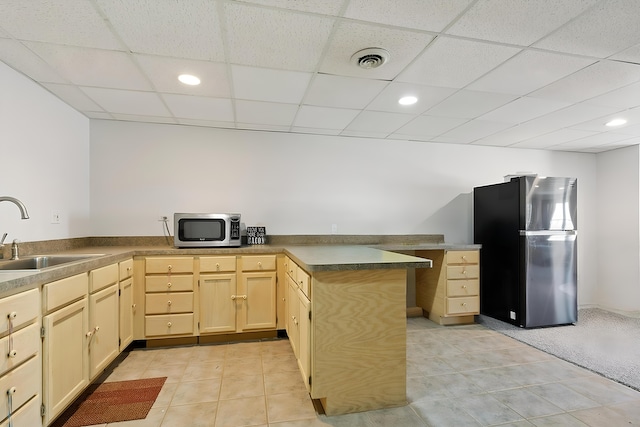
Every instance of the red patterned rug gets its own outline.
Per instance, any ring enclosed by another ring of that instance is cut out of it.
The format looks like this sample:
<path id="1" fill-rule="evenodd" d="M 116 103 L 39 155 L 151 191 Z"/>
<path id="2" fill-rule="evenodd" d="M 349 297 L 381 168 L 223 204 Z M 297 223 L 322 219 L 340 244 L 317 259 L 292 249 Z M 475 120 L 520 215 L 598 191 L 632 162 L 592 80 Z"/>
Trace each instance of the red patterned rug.
<path id="1" fill-rule="evenodd" d="M 154 403 L 167 377 L 145 379 L 104 383 L 90 386 L 72 405 L 54 425 L 62 427 L 77 427 L 140 419 L 144 419 Z"/>

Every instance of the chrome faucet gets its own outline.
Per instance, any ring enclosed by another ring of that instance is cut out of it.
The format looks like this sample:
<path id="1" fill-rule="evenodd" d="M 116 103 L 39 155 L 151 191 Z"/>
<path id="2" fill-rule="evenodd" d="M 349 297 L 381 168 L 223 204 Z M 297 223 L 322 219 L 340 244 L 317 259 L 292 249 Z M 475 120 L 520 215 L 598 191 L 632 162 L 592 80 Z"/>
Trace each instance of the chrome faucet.
<path id="1" fill-rule="evenodd" d="M 25 206 L 21 201 L 13 197 L 7 196 L 0 196 L 0 202 L 5 201 L 11 202 L 15 204 L 19 208 L 21 215 L 21 219 L 29 219 L 29 215 Z M 7 237 L 7 233 L 5 233 L 0 241 L 0 259 L 4 258 L 4 252 L 3 254 L 4 246 L 4 241 Z M 16 246 L 16 252 L 15 256 L 17 257 L 17 243 Z"/>

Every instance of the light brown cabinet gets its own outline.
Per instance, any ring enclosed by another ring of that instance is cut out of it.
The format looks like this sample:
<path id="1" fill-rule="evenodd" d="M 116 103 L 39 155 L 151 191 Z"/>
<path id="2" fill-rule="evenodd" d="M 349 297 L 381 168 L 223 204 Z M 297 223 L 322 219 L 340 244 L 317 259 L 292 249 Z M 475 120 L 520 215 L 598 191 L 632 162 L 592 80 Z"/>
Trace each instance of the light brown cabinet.
<path id="1" fill-rule="evenodd" d="M 119 263 L 119 349 L 121 353 L 133 340 L 133 320 L 135 305 L 134 306 L 133 279 L 133 259 L 129 259 Z"/>
<path id="2" fill-rule="evenodd" d="M 308 390 L 310 390 L 309 377 L 310 379 L 311 357 L 311 303 L 308 295 L 310 295 L 310 284 L 311 280 L 310 275 L 301 268 L 293 261 L 286 256 L 285 260 L 287 287 L 288 291 L 286 300 L 287 304 L 286 309 L 287 317 L 286 330 L 304 382 Z"/>
<path id="3" fill-rule="evenodd" d="M 193 336 L 195 331 L 194 296 L 194 257 L 146 257 L 145 262 L 145 337 L 152 337 Z"/>
<path id="4" fill-rule="evenodd" d="M 89 358 L 88 345 L 90 337 L 88 291 L 88 273 L 83 273 L 43 285 L 42 293 L 43 319 L 42 317 L 43 335 L 42 349 L 43 353 L 43 386 L 44 424 L 47 425 L 63 411 L 89 384 Z"/>
<path id="5" fill-rule="evenodd" d="M 215 333 L 228 333 L 235 332 L 237 328 L 236 304 L 235 297 L 237 288 L 236 261 L 236 256 L 220 256 L 216 257 L 200 257 L 200 277 L 199 282 L 200 304 L 200 334 Z"/>
<path id="6" fill-rule="evenodd" d="M 22 293 L 0 299 L 0 317 L 6 320 L 0 324 L 0 347 L 4 350 L 0 357 L 0 388 L 5 394 L 3 402 L 0 406 L 0 426 L 6 425 L 23 426 L 40 425 L 42 421 L 40 415 L 42 377 L 40 351 L 40 292 L 37 288 Z"/>
<path id="7" fill-rule="evenodd" d="M 89 287 L 90 291 L 89 300 L 89 360 L 90 366 L 89 373 L 91 381 L 97 377 L 118 355 L 120 351 L 119 342 L 119 268 L 118 263 L 89 271 Z"/>
<path id="8" fill-rule="evenodd" d="M 474 315 L 479 314 L 480 303 L 479 294 L 479 250 L 427 250 L 416 252 L 416 256 L 432 259 L 433 265 L 432 269 L 416 269 L 416 302 L 431 320 L 443 325 L 470 323 L 474 323 Z"/>

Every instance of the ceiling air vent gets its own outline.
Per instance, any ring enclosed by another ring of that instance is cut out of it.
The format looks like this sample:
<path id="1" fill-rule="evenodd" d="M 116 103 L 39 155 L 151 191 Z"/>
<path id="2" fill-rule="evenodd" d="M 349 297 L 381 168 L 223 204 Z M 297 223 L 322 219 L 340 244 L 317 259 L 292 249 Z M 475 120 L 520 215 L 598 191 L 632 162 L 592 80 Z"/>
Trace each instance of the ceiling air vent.
<path id="1" fill-rule="evenodd" d="M 381 66 L 388 61 L 390 57 L 389 52 L 384 49 L 380 48 L 368 48 L 359 51 L 352 55 L 351 62 L 357 65 L 358 67 L 366 69 L 372 69 L 377 68 Z"/>

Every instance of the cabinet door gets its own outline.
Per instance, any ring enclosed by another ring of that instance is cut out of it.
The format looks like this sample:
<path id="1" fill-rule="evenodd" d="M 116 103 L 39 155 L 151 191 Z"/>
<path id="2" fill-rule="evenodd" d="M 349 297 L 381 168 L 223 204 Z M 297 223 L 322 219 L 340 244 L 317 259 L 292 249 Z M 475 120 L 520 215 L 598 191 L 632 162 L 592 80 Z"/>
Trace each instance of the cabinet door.
<path id="1" fill-rule="evenodd" d="M 118 292 L 119 288 L 118 284 L 113 285 L 89 296 L 89 315 L 90 319 L 89 324 L 91 331 L 89 339 L 90 371 L 90 378 L 92 379 L 99 375 L 119 353 L 119 324 L 118 320 L 119 306 Z"/>
<path id="2" fill-rule="evenodd" d="M 303 379 L 308 391 L 310 391 L 309 379 L 310 373 L 311 335 L 310 301 L 300 289 L 298 292 L 299 300 L 299 339 L 298 362 Z"/>
<path id="3" fill-rule="evenodd" d="M 234 297 L 236 293 L 237 282 L 235 273 L 231 274 L 209 274 L 200 276 L 200 333 L 236 332 L 236 301 Z"/>
<path id="4" fill-rule="evenodd" d="M 43 324 L 45 331 L 43 345 L 43 399 L 45 407 L 45 425 L 62 412 L 68 404 L 72 402 L 89 383 L 88 342 L 87 332 L 89 331 L 88 310 L 88 301 L 86 297 L 76 302 L 52 313 L 43 318 Z"/>
<path id="5" fill-rule="evenodd" d="M 239 320 L 238 331 L 261 329 L 275 329 L 276 325 L 276 272 L 268 272 L 243 273 L 236 300 L 237 304 Z"/>
<path id="6" fill-rule="evenodd" d="M 119 317 L 120 321 L 119 328 L 119 334 L 120 342 L 119 349 L 121 353 L 133 340 L 133 280 L 131 277 L 119 283 L 120 284 L 119 307 Z"/>
<path id="7" fill-rule="evenodd" d="M 298 289 L 296 283 L 291 277 L 287 276 L 288 291 L 287 296 L 287 334 L 295 356 L 298 358 L 299 354 L 299 319 L 299 311 Z"/>

